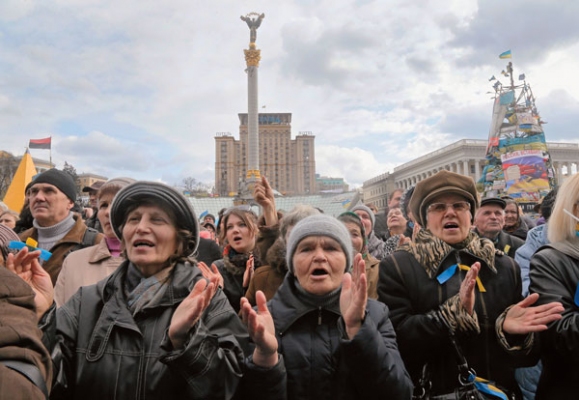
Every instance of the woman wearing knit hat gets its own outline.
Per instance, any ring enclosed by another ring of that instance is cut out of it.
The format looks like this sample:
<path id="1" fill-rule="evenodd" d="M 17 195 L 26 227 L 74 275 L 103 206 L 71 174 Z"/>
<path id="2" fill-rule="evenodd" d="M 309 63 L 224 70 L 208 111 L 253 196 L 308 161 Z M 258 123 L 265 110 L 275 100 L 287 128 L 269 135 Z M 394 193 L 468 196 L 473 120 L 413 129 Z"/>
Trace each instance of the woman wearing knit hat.
<path id="1" fill-rule="evenodd" d="M 456 338 L 470 366 L 484 378 L 493 381 L 522 398 L 514 376 L 514 368 L 522 363 L 533 362 L 532 357 L 526 356 L 533 346 L 534 332 L 546 329 L 548 323 L 560 318 L 561 305 L 556 303 L 532 308 L 538 296 L 530 296 L 522 302 L 520 271 L 514 260 L 495 249 L 493 243 L 471 231 L 472 218 L 478 206 L 478 195 L 473 178 L 443 170 L 417 184 L 410 200 L 411 213 L 422 228 L 416 234 L 412 242 L 406 243 L 381 262 L 378 289 L 379 299 L 389 306 L 403 359 L 417 387 L 430 391 L 429 396 L 451 394 L 458 386 L 456 353 L 450 339 L 451 333 Z M 424 380 L 426 370 L 430 376 L 430 389 Z"/>
<path id="2" fill-rule="evenodd" d="M 255 295 L 258 290 L 262 291 L 265 295 L 267 300 L 272 298 L 283 281 L 288 271 L 286 256 L 286 245 L 289 234 L 295 225 L 301 220 L 311 215 L 316 215 L 320 213 L 317 209 L 309 205 L 300 204 L 295 206 L 293 209 L 283 215 L 278 225 L 280 227 L 274 232 L 275 228 L 270 230 L 272 236 L 276 236 L 266 253 L 265 260 L 266 264 L 256 269 L 245 296 L 253 307 L 256 303 Z"/>
<path id="3" fill-rule="evenodd" d="M 365 270 L 367 282 L 367 287 L 368 297 L 372 299 L 377 299 L 378 267 L 380 262 L 368 252 L 366 235 L 364 225 L 358 215 L 352 212 L 344 212 L 337 217 L 347 228 L 351 236 L 353 249 L 356 254 L 361 254 L 365 264 Z"/>
<path id="4" fill-rule="evenodd" d="M 396 337 L 388 316 L 388 310 L 383 304 L 367 299 L 365 268 L 361 254 L 353 255 L 352 242 L 347 228 L 334 217 L 321 214 L 307 217 L 294 226 L 287 241 L 286 259 L 289 271 L 273 299 L 267 305 L 263 292 L 257 291 L 257 310 L 252 309 L 246 298 L 242 299 L 242 316 L 254 341 L 261 348 L 254 351 L 253 359 L 265 366 L 275 363 L 279 353 L 283 358 L 287 372 L 287 399 L 354 399 L 411 398 L 412 386 L 397 348 Z"/>
<path id="5" fill-rule="evenodd" d="M 65 303 L 80 287 L 94 284 L 113 273 L 124 259 L 121 253 L 121 243 L 115 234 L 109 219 L 110 209 L 114 196 L 124 187 L 136 181 L 130 178 L 113 178 L 101 185 L 96 194 L 97 218 L 105 238 L 96 245 L 75 251 L 69 254 L 64 260 L 62 268 L 55 285 L 55 300 L 58 308 Z"/>
<path id="6" fill-rule="evenodd" d="M 123 245 L 126 260 L 110 276 L 94 285 L 83 287 L 56 311 L 56 341 L 53 359 L 58 374 L 52 393 L 58 398 L 111 399 L 147 398 L 152 399 L 183 398 L 190 399 L 231 398 L 238 388 L 244 370 L 252 371 L 272 390 L 283 383 L 267 379 L 279 366 L 265 370 L 243 361 L 248 339 L 247 331 L 217 285 L 216 279 L 207 281 L 194 265 L 195 260 L 190 257 L 196 250 L 199 239 L 199 224 L 190 203 L 179 191 L 161 183 L 139 181 L 124 187 L 114 197 L 110 210 L 111 227 Z M 253 385 L 241 385 L 250 389 Z"/>
<path id="7" fill-rule="evenodd" d="M 377 259 L 380 260 L 386 255 L 385 252 L 384 243 L 374 232 L 375 218 L 374 214 L 370 208 L 363 204 L 358 204 L 350 210 L 359 216 L 363 223 L 365 228 L 367 242 L 368 248 L 369 253 Z"/>

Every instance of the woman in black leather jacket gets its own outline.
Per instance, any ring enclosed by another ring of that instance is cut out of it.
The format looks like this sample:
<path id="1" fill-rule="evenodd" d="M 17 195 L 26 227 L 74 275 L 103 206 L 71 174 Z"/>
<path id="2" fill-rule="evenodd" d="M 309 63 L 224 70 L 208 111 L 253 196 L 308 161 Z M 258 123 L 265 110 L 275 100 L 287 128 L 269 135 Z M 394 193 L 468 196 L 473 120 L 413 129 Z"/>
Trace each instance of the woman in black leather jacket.
<path id="1" fill-rule="evenodd" d="M 541 356 L 543 363 L 543 369 L 537 389 L 536 399 L 575 399 L 579 392 L 579 221 L 579 173 L 565 181 L 559 190 L 549 222 L 548 237 L 550 243 L 540 248 L 530 260 L 530 292 L 540 294 L 540 304 L 555 301 L 562 303 L 564 309 L 561 319 L 551 323 L 546 331 L 541 333 Z"/>
<path id="2" fill-rule="evenodd" d="M 52 399 L 203 399 L 262 398 L 277 399 L 284 384 L 283 363 L 279 362 L 266 368 L 259 368 L 245 358 L 244 350 L 248 350 L 248 333 L 217 284 L 217 279 L 206 280 L 189 256 L 195 252 L 199 239 L 199 229 L 197 219 L 188 200 L 171 187 L 159 183 L 140 181 L 125 187 L 113 199 L 110 214 L 111 225 L 122 243 L 126 259 L 113 274 L 95 285 L 82 287 L 56 312 L 56 342 L 52 356 L 56 370 L 56 378 L 51 395 Z"/>

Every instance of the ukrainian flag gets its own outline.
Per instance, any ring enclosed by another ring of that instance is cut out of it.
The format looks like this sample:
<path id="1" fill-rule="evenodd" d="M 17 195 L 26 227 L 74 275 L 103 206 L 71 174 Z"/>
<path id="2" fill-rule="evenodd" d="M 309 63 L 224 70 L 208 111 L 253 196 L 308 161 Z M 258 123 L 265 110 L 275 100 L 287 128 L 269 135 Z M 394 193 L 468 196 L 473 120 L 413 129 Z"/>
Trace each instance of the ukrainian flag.
<path id="1" fill-rule="evenodd" d="M 508 50 L 504 52 L 499 55 L 500 60 L 501 59 L 512 58 L 511 50 Z"/>

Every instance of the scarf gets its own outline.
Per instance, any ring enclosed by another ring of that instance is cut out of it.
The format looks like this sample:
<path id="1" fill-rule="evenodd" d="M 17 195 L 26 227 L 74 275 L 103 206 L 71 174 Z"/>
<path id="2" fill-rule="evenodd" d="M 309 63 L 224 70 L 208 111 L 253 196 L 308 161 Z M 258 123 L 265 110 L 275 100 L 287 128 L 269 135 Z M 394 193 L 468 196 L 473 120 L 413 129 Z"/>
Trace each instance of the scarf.
<path id="1" fill-rule="evenodd" d="M 260 267 L 261 263 L 257 253 L 253 252 L 243 253 L 239 253 L 232 247 L 228 243 L 225 247 L 223 251 L 223 257 L 224 265 L 227 271 L 233 275 L 241 275 L 245 272 L 246 266 L 250 256 L 253 255 L 254 259 L 254 268 Z"/>
<path id="2" fill-rule="evenodd" d="M 111 238 L 105 237 L 106 244 L 109 251 L 113 257 L 118 257 L 120 256 L 122 251 L 121 248 L 121 243 L 119 239 L 115 237 L 116 238 Z"/>
<path id="3" fill-rule="evenodd" d="M 397 249 L 411 253 L 424 268 L 431 279 L 435 277 L 439 266 L 442 262 L 451 252 L 460 250 L 475 256 L 483 260 L 492 271 L 496 273 L 496 269 L 494 264 L 495 254 L 504 254 L 500 250 L 496 250 L 491 240 L 479 237 L 475 232 L 470 231 L 466 239 L 459 243 L 454 245 L 450 245 L 434 235 L 427 229 L 421 229 L 416 236 L 413 241 L 402 245 Z"/>
<path id="4" fill-rule="evenodd" d="M 175 265 L 164 268 L 156 274 L 146 278 L 142 275 L 139 269 L 130 261 L 128 268 L 124 287 L 127 300 L 127 304 L 133 316 L 150 304 L 156 303 L 164 294 L 170 282 L 171 273 Z"/>

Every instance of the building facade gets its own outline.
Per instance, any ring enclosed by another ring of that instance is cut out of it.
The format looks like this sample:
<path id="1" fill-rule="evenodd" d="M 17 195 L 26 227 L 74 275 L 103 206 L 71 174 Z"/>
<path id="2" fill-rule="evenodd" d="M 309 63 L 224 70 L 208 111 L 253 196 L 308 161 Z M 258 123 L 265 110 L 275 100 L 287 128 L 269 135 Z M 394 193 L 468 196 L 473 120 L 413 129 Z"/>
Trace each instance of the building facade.
<path id="1" fill-rule="evenodd" d="M 331 177 L 321 176 L 318 174 L 316 174 L 316 187 L 318 193 L 341 193 L 349 191 L 349 185 L 345 182 L 343 178 L 337 177 Z"/>
<path id="2" fill-rule="evenodd" d="M 374 204 L 380 212 L 386 207 L 388 194 L 396 188 L 401 188 L 405 190 L 443 169 L 464 175 L 471 176 L 475 181 L 479 180 L 486 162 L 485 156 L 488 140 L 464 139 L 394 168 L 393 172 L 380 175 L 363 183 L 363 196 L 364 202 Z M 579 144 L 573 143 L 547 143 L 555 172 L 558 185 L 569 175 L 577 172 L 577 164 L 579 160 Z"/>
<path id="3" fill-rule="evenodd" d="M 77 179 L 76 183 L 77 187 L 77 193 L 82 193 L 82 188 L 87 187 L 93 186 L 92 185 L 97 182 L 106 182 L 109 178 L 100 175 L 89 173 L 83 173 L 77 175 Z"/>
<path id="4" fill-rule="evenodd" d="M 266 176 L 271 186 L 281 193 L 289 195 L 309 194 L 316 192 L 315 166 L 315 136 L 310 132 L 300 132 L 292 141 L 291 136 L 291 113 L 260 113 L 258 118 L 259 138 L 259 168 L 261 175 Z M 248 114 L 241 113 L 239 117 L 239 141 L 228 133 L 217 133 L 215 137 L 215 191 L 221 196 L 233 196 L 237 194 L 246 175 L 248 163 Z"/>

